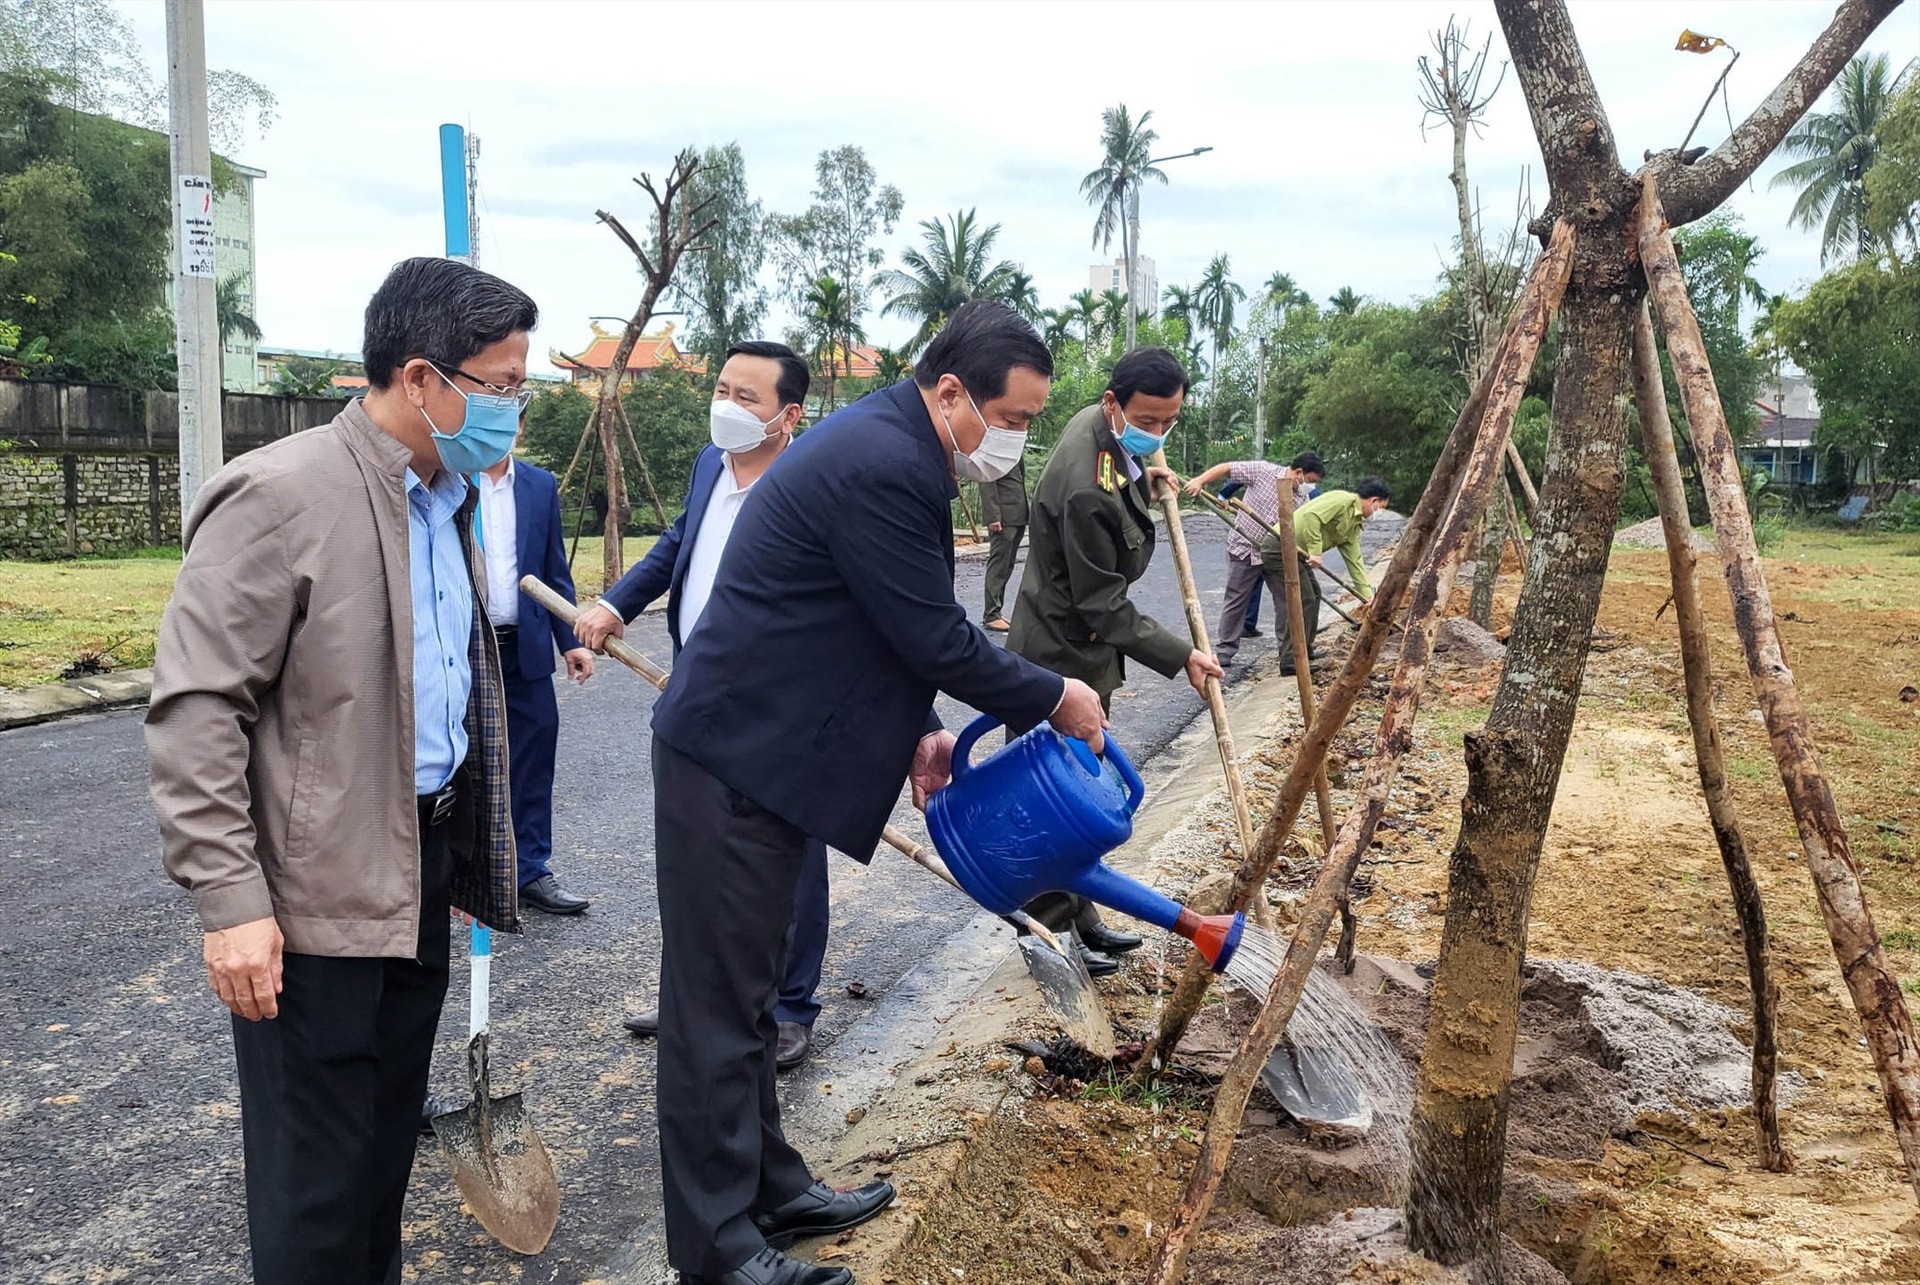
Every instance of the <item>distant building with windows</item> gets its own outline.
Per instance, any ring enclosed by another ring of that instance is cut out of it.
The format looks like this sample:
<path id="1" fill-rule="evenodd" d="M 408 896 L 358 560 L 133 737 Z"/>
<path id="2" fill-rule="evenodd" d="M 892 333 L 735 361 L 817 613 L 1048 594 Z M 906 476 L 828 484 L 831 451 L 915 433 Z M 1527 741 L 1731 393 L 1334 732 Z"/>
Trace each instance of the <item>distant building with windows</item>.
<path id="1" fill-rule="evenodd" d="M 1112 289 L 1133 300 L 1142 313 L 1148 316 L 1157 316 L 1159 296 L 1156 265 L 1152 258 L 1141 256 L 1136 259 L 1140 280 L 1140 289 L 1137 294 L 1128 287 L 1125 257 L 1117 257 L 1109 264 L 1096 264 L 1089 267 L 1089 288 L 1096 297 Z"/>
<path id="2" fill-rule="evenodd" d="M 214 205 L 216 281 L 223 283 L 245 275 L 245 281 L 238 288 L 236 302 L 241 311 L 258 322 L 256 256 L 255 182 L 267 176 L 264 171 L 229 161 L 237 180 L 233 188 L 223 193 L 216 192 Z M 229 391 L 255 392 L 261 388 L 257 374 L 257 342 L 239 335 L 222 335 L 223 385 Z"/>

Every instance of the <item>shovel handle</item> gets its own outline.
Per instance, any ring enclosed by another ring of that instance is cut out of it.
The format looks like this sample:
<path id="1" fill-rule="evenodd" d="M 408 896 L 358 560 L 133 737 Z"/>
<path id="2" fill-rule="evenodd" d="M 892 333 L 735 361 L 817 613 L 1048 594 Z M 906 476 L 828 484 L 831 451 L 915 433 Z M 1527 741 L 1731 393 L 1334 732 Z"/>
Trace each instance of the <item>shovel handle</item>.
<path id="1" fill-rule="evenodd" d="M 883 831 L 884 841 L 958 890 L 965 891 L 935 852 L 915 842 L 889 824 Z M 620 638 L 608 637 L 601 647 L 606 654 L 638 673 L 657 689 L 664 690 L 669 675 L 640 651 Z M 537 578 L 530 575 L 520 579 L 521 591 L 571 627 L 581 610 Z M 1001 916 L 1018 930 L 1038 936 L 1054 949 L 1064 951 L 1055 934 L 1017 910 L 1013 915 Z M 484 999 L 476 1001 L 474 1034 L 486 1028 Z"/>
<path id="2" fill-rule="evenodd" d="M 471 1039 L 488 1031 L 490 1016 L 490 991 L 491 933 L 489 928 L 476 919 L 470 929 L 470 1012 L 469 1033 Z"/>

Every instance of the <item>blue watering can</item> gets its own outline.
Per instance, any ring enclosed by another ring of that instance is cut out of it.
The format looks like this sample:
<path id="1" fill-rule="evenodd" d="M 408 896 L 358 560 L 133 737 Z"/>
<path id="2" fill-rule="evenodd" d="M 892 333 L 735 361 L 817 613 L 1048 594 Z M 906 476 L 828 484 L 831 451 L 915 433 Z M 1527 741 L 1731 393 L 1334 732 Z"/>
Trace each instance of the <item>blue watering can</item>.
<path id="1" fill-rule="evenodd" d="M 1108 735 L 1103 763 L 1087 744 L 1041 724 L 976 765 L 968 758 L 979 737 L 1001 724 L 990 716 L 979 717 L 963 731 L 953 749 L 951 783 L 928 798 L 925 817 L 932 840 L 955 880 L 985 909 L 1007 915 L 1044 892 L 1071 892 L 1189 939 L 1218 972 L 1225 968 L 1245 929 L 1243 915 L 1202 916 L 1104 864 L 1101 858 L 1131 837 L 1133 816 L 1145 794 L 1144 783 L 1120 746 Z"/>

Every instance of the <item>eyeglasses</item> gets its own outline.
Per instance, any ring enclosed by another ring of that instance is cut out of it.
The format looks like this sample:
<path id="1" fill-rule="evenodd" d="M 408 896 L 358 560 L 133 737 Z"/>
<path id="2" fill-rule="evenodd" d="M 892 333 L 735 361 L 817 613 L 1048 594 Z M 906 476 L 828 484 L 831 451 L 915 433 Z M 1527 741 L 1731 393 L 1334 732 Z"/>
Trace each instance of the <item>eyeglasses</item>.
<path id="1" fill-rule="evenodd" d="M 513 386 L 495 385 L 448 363 L 444 363 L 432 358 L 426 358 L 443 376 L 456 375 L 471 382 L 484 391 L 478 395 L 512 401 L 518 411 L 525 411 L 535 393 L 524 384 Z"/>

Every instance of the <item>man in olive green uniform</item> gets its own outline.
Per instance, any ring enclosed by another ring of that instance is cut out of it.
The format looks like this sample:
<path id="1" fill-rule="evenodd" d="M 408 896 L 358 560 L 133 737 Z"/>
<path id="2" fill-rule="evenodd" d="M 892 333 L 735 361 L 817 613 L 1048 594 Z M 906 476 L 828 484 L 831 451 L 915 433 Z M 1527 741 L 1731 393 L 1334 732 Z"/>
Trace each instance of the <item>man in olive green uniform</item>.
<path id="1" fill-rule="evenodd" d="M 1032 662 L 1091 685 L 1108 708 L 1129 658 L 1169 678 L 1184 673 L 1197 691 L 1223 671 L 1214 658 L 1139 610 L 1129 599 L 1130 586 L 1146 572 L 1155 545 L 1151 485 L 1178 485 L 1170 470 L 1146 466 L 1179 415 L 1189 380 L 1176 358 L 1163 348 L 1141 348 L 1118 361 L 1100 402 L 1080 412 L 1068 423 L 1037 484 L 1031 506 L 1029 555 L 1012 618 L 1008 647 Z M 1050 926 L 1074 922 L 1091 972 L 1104 973 L 1117 968 L 1110 955 L 1139 947 L 1140 937 L 1106 928 L 1092 903 L 1064 894 L 1046 894 L 1027 909 Z"/>
<path id="2" fill-rule="evenodd" d="M 1321 593 L 1314 571 L 1322 566 L 1321 554 L 1331 549 L 1340 553 L 1349 580 L 1363 601 L 1371 596 L 1360 540 L 1362 523 L 1388 506 L 1391 492 L 1382 479 L 1368 476 L 1352 491 L 1328 490 L 1299 508 L 1294 515 L 1294 531 L 1297 548 L 1292 554 L 1299 559 L 1303 629 L 1310 645 L 1317 635 Z M 1263 573 L 1277 601 L 1284 603 L 1283 575 L 1285 554 L 1276 535 L 1268 531 L 1260 545 Z M 1280 610 L 1276 632 L 1283 676 L 1294 672 L 1288 613 Z"/>
<path id="3" fill-rule="evenodd" d="M 982 619 L 985 628 L 999 632 L 1008 632 L 1009 624 L 1003 613 L 1004 594 L 1029 520 L 1029 506 L 1023 458 L 1006 477 L 980 486 L 982 517 L 990 533 L 988 563 L 985 576 L 984 607 Z"/>

